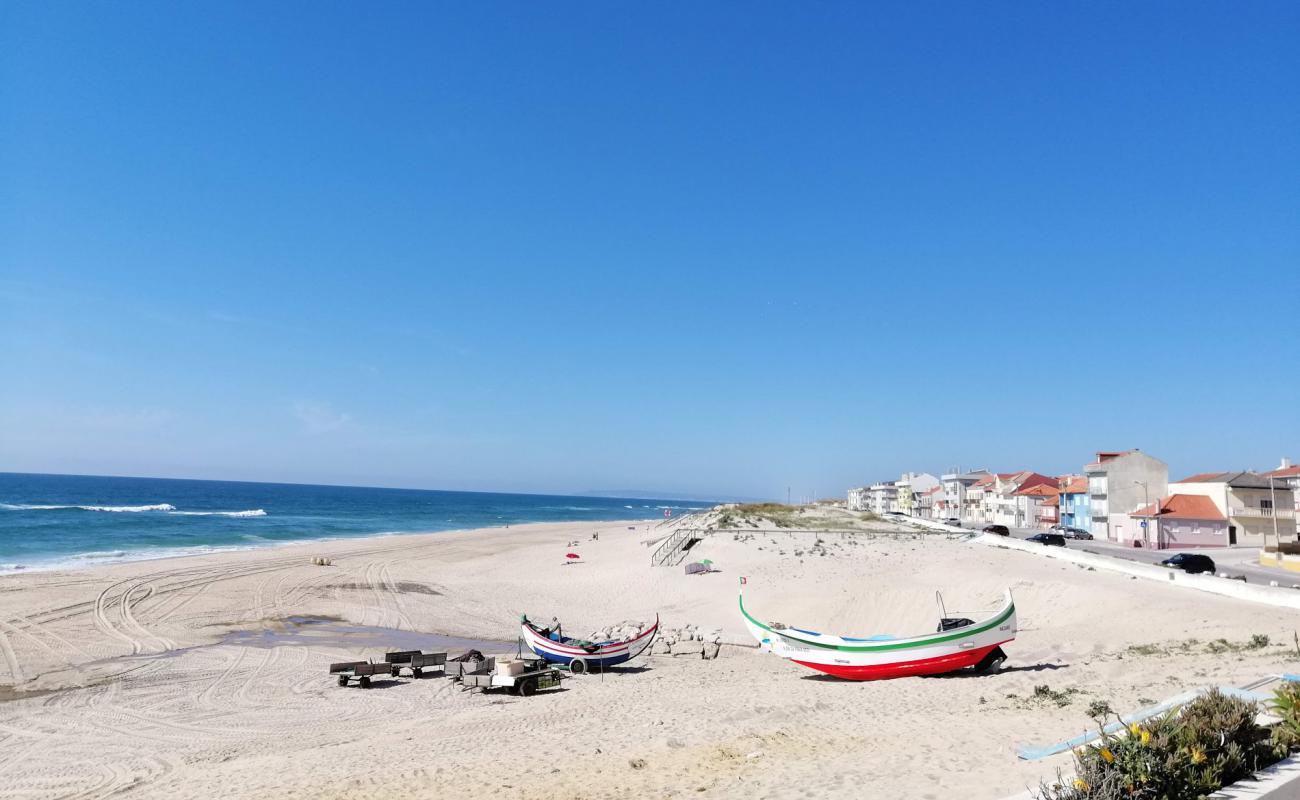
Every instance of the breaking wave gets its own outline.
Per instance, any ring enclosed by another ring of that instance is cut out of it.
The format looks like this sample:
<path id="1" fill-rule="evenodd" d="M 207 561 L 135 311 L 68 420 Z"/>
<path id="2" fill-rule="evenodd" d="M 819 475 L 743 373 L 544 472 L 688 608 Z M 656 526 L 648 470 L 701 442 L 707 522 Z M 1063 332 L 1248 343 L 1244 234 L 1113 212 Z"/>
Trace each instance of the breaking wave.
<path id="1" fill-rule="evenodd" d="M 170 512 L 175 511 L 175 507 L 167 503 L 132 506 L 100 506 L 78 505 L 38 505 L 1 503 L 0 507 L 9 510 L 60 510 L 73 509 L 96 512 L 127 513 L 154 512 Z"/>
<path id="2" fill-rule="evenodd" d="M 175 510 L 168 512 L 174 515 L 189 516 L 218 516 L 234 518 L 261 517 L 267 515 L 266 511 L 262 509 L 251 509 L 253 510 L 231 511 L 179 511 Z"/>

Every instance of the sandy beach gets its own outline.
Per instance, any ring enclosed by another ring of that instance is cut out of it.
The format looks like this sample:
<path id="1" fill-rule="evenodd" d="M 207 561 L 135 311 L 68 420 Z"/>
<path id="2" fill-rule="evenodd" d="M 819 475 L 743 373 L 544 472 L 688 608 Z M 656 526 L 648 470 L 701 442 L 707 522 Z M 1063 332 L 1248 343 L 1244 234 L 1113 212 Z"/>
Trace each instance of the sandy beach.
<path id="1" fill-rule="evenodd" d="M 1293 665 L 1293 613 L 936 536 L 790 533 L 718 534 L 703 540 L 692 557 L 713 559 L 720 571 L 697 576 L 649 564 L 650 549 L 666 530 L 641 523 L 601 522 L 355 539 L 0 578 L 0 797 L 496 797 L 500 798 L 747 797 L 1003 797 L 1051 775 L 1067 761 L 1019 762 L 1013 746 L 1061 740 L 1091 727 L 1086 707 L 1099 699 L 1120 710 L 1209 683 L 1240 683 Z M 370 689 L 338 688 L 327 672 L 329 662 L 382 655 L 372 640 L 281 640 L 291 617 L 310 616 L 361 626 L 510 641 L 521 612 L 542 620 L 557 615 L 571 634 L 630 619 L 721 630 L 726 646 L 710 661 L 679 644 L 675 655 L 657 651 L 621 671 L 566 680 L 562 689 L 527 698 L 463 693 L 443 678 L 403 679 Z M 851 683 L 822 678 L 752 647 L 736 610 L 737 577 L 747 575 L 746 603 L 765 618 L 848 634 L 924 632 L 935 624 L 934 591 L 942 590 L 949 609 L 973 614 L 993 607 L 1006 586 L 1015 592 L 1022 628 L 1003 672 L 990 676 Z M 1268 647 L 1239 648 L 1253 633 L 1269 636 Z M 569 550 L 581 553 L 581 564 L 566 564 Z M 1206 647 L 1221 637 L 1234 647 Z"/>

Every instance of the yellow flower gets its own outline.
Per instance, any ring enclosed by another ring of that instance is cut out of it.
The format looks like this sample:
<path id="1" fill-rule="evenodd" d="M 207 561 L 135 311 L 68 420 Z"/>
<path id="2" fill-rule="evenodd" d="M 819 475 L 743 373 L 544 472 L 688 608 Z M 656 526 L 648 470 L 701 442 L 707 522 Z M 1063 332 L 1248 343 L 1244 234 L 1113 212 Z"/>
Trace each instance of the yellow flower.
<path id="1" fill-rule="evenodd" d="M 1075 788 L 1082 791 L 1086 791 L 1090 789 L 1090 786 L 1087 782 L 1080 778 L 1074 778 L 1073 784 Z"/>
<path id="2" fill-rule="evenodd" d="M 1129 730 L 1132 735 L 1137 736 L 1141 732 L 1141 728 L 1137 721 L 1129 724 Z"/>
<path id="3" fill-rule="evenodd" d="M 1194 764 L 1199 764 L 1203 763 L 1207 760 L 1207 756 L 1204 751 L 1199 748 L 1191 748 L 1191 759 Z"/>
<path id="4" fill-rule="evenodd" d="M 1142 730 L 1140 736 L 1141 740 L 1141 744 L 1144 746 L 1149 744 L 1151 737 L 1150 732 L 1146 730 Z"/>
<path id="5" fill-rule="evenodd" d="M 1115 758 L 1113 753 L 1107 748 L 1102 748 L 1100 751 L 1100 755 L 1105 762 L 1109 763 L 1113 763 Z"/>

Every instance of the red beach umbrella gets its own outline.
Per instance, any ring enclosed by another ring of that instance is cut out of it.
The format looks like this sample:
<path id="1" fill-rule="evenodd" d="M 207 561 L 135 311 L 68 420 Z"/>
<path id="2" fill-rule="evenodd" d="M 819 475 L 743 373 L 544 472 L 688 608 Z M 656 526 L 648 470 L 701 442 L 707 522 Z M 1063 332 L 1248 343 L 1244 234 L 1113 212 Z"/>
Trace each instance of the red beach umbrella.
<path id="1" fill-rule="evenodd" d="M 566 554 L 566 558 L 571 559 L 580 559 L 580 554 L 570 552 Z"/>

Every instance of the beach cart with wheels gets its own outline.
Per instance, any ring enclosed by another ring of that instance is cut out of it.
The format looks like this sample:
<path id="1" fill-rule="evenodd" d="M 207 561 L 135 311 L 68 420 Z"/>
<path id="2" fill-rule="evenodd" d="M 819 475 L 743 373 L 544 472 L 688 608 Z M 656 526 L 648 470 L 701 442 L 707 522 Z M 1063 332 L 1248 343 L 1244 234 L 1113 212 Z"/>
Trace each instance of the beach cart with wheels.
<path id="1" fill-rule="evenodd" d="M 337 675 L 338 685 L 344 687 L 348 685 L 350 680 L 356 678 L 361 688 L 370 688 L 372 676 L 390 676 L 394 674 L 394 665 L 386 662 L 373 663 L 369 662 L 339 662 L 330 665 L 330 674 Z"/>
<path id="2" fill-rule="evenodd" d="M 540 658 L 525 658 L 523 659 L 496 659 L 494 668 L 485 672 L 463 674 L 460 679 L 462 687 L 469 690 L 478 689 L 482 691 L 505 689 L 510 693 L 525 697 L 530 696 L 542 690 L 558 687 L 564 677 L 560 669 Z"/>
<path id="3" fill-rule="evenodd" d="M 446 670 L 447 652 L 424 653 L 417 650 L 392 652 L 386 654 L 385 661 L 393 665 L 391 674 L 395 677 L 399 675 L 402 669 L 409 669 L 412 677 L 419 678 L 428 670 Z"/>

